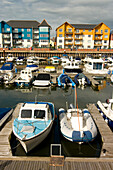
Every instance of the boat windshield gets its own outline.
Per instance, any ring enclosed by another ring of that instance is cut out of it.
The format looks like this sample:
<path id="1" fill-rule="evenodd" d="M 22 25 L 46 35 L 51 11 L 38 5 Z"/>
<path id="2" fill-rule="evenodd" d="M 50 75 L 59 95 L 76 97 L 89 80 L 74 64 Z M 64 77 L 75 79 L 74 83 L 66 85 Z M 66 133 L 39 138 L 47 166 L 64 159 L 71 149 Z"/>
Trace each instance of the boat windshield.
<path id="1" fill-rule="evenodd" d="M 21 113 L 21 118 L 31 118 L 32 116 L 32 110 L 22 110 Z"/>
<path id="2" fill-rule="evenodd" d="M 102 69 L 102 63 L 94 63 L 93 65 L 93 69 L 100 70 Z"/>
<path id="3" fill-rule="evenodd" d="M 35 110 L 34 113 L 34 118 L 35 118 L 38 119 L 36 118 L 43 119 L 45 118 L 45 110 Z"/>
<path id="4" fill-rule="evenodd" d="M 50 80 L 50 75 L 48 74 L 38 74 L 37 78 L 35 79 L 40 80 Z"/>

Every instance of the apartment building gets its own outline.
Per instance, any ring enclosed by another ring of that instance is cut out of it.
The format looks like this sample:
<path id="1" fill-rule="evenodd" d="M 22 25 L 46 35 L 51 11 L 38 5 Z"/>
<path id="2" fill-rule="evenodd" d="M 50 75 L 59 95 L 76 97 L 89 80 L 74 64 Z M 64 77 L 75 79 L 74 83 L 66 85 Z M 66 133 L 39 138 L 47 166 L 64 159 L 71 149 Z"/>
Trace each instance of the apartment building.
<path id="1" fill-rule="evenodd" d="M 10 47 L 21 48 L 38 47 L 49 47 L 50 41 L 50 33 L 51 27 L 47 22 L 45 19 L 40 23 L 38 21 L 30 20 L 11 20 L 7 22 L 3 21 L 0 22 L 0 47 L 5 48 L 12 48 Z"/>
<path id="2" fill-rule="evenodd" d="M 105 49 L 109 48 L 110 29 L 108 26 L 103 23 L 97 24 L 99 25 L 91 24 L 70 24 L 67 22 L 65 22 L 65 23 L 61 25 L 56 29 L 57 47 L 58 48 L 68 48 L 83 49 L 87 49 L 100 48 Z"/>

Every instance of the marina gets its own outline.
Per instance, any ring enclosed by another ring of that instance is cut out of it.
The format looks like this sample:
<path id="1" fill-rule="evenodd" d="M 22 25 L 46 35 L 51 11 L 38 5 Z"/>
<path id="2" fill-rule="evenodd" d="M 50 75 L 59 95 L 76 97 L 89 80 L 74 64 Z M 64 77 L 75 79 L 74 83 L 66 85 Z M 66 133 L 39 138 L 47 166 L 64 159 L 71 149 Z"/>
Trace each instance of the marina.
<path id="1" fill-rule="evenodd" d="M 55 167 L 61 169 L 69 169 L 70 167 L 73 169 L 77 168 L 82 169 L 84 168 L 83 163 L 87 168 L 92 167 L 98 167 L 102 168 L 105 164 L 107 169 L 108 168 L 113 166 L 112 162 L 113 156 L 112 132 L 97 109 L 96 104 L 98 100 L 102 101 L 102 102 L 111 97 L 112 90 L 113 86 L 110 80 L 110 74 L 106 74 L 106 78 L 101 80 L 101 82 L 94 78 L 93 75 L 83 71 L 84 75 L 91 81 L 91 85 L 85 85 L 84 88 L 78 85 L 76 86 L 77 94 L 77 99 L 78 105 L 81 109 L 85 108 L 89 110 L 91 115 L 95 122 L 99 133 L 98 134 L 93 141 L 88 141 L 85 143 L 79 144 L 75 142 L 67 141 L 63 136 L 60 131 L 59 112 L 58 113 L 59 108 L 67 108 L 70 104 L 74 102 L 74 87 L 65 86 L 61 87 L 58 86 L 58 76 L 64 72 L 60 66 L 55 67 L 57 68 L 55 72 L 50 72 L 51 81 L 51 85 L 46 87 L 38 87 L 34 86 L 26 87 L 24 86 L 20 88 L 14 85 L 15 80 L 19 77 L 21 69 L 25 69 L 25 66 L 19 66 L 14 74 L 14 79 L 9 80 L 9 85 L 0 86 L 0 105 L 3 107 L 10 107 L 14 109 L 13 113 L 1 127 L 0 136 L 0 166 L 4 168 L 7 167 L 17 167 L 19 163 L 20 168 L 24 163 L 25 169 L 29 164 L 31 168 L 35 169 L 36 166 L 47 169 L 55 169 Z M 26 153 L 22 146 L 20 142 L 16 137 L 13 132 L 13 122 L 16 117 L 18 117 L 19 111 L 24 102 L 35 102 L 37 101 L 45 102 L 45 101 L 54 103 L 55 107 L 55 118 L 52 129 L 48 135 L 40 144 L 30 151 Z M 61 153 L 56 149 L 53 150 L 54 154 L 52 156 L 50 149 L 52 145 L 61 146 Z M 66 73 L 74 82 L 74 78 L 77 73 Z M 39 73 L 45 74 L 44 70 L 40 69 L 43 66 L 39 66 Z M 34 73 L 35 77 L 38 73 Z M 97 73 L 95 76 L 99 76 Z"/>

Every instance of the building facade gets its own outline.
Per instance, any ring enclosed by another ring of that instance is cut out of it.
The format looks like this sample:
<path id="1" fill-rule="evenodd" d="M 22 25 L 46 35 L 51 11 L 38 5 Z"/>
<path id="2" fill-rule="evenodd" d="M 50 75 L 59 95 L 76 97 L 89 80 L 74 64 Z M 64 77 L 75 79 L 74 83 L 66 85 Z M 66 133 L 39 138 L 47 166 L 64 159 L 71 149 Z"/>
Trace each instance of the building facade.
<path id="1" fill-rule="evenodd" d="M 7 22 L 3 21 L 0 22 L 0 47 L 3 48 L 13 48 L 11 47 L 20 48 L 38 47 L 49 47 L 50 41 L 50 33 L 51 27 L 47 22 L 45 19 L 41 22 L 43 23 L 36 22 L 38 21 L 15 20 L 11 20 Z"/>
<path id="2" fill-rule="evenodd" d="M 65 23 L 61 25 L 56 29 L 57 47 L 58 48 L 65 48 L 86 49 L 92 49 L 96 48 L 105 49 L 109 48 L 110 29 L 108 26 L 103 23 L 101 23 L 97 25 L 91 24 L 70 24 L 67 22 L 65 22 Z"/>

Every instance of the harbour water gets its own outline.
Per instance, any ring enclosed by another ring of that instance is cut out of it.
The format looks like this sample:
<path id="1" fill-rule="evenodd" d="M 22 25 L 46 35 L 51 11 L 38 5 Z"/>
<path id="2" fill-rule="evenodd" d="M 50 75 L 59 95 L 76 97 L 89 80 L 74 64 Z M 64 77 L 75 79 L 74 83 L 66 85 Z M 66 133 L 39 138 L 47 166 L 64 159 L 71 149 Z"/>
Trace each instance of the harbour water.
<path id="1" fill-rule="evenodd" d="M 61 144 L 62 150 L 62 155 L 66 156 L 67 157 L 99 157 L 101 149 L 101 140 L 99 134 L 98 137 L 93 142 L 79 145 L 80 144 L 70 142 L 63 138 L 61 134 L 59 129 L 58 110 L 60 107 L 66 108 L 66 101 L 69 105 L 70 104 L 74 102 L 74 90 L 71 88 L 61 89 L 63 88 L 53 87 L 45 89 L 33 88 L 27 89 L 6 88 L 6 87 L 0 89 L 0 106 L 3 107 L 14 107 L 19 103 L 21 103 L 29 101 L 47 101 L 52 102 L 56 105 L 55 106 L 57 117 L 55 120 L 54 125 L 51 132 L 47 138 L 38 146 L 33 150 L 26 155 L 29 156 L 39 156 L 46 157 L 50 156 L 50 145 L 53 144 Z M 83 89 L 77 87 L 77 99 L 79 108 L 85 108 L 87 103 L 92 103 L 97 104 L 95 103 L 99 100 L 103 102 L 108 98 L 112 98 L 112 92 L 113 88 L 111 84 L 108 82 L 106 82 L 106 87 L 99 91 L 95 91 L 90 87 L 88 86 Z M 23 149 L 19 142 L 12 133 L 11 144 L 11 146 L 13 154 L 13 155 L 18 156 L 25 156 L 26 154 Z"/>

